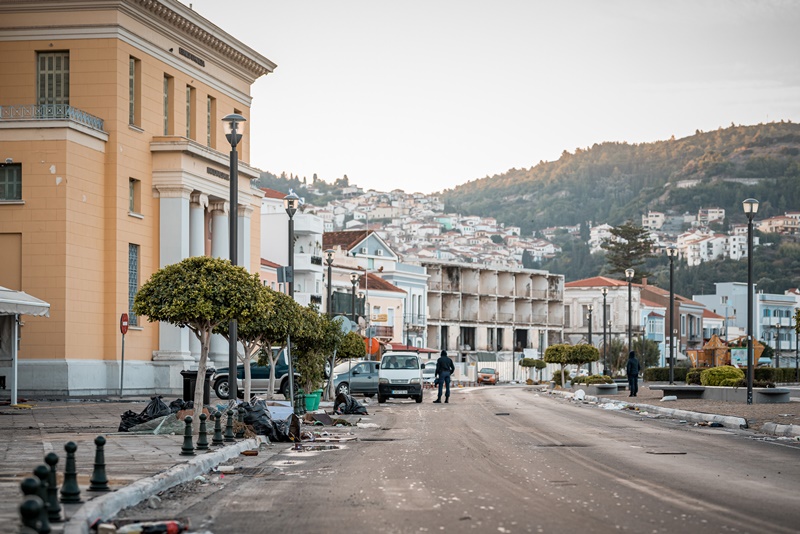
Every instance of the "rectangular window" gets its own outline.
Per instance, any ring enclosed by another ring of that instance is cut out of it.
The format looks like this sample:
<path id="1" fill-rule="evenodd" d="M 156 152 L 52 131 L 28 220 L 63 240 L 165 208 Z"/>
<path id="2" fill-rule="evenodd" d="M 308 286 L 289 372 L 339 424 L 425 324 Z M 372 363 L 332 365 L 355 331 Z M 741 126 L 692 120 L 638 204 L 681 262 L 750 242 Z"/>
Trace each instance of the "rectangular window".
<path id="1" fill-rule="evenodd" d="M 0 164 L 0 201 L 18 201 L 22 199 L 22 187 L 21 164 Z"/>
<path id="2" fill-rule="evenodd" d="M 46 105 L 69 104 L 69 52 L 56 52 L 38 53 L 37 58 L 37 104 Z"/>
<path id="3" fill-rule="evenodd" d="M 137 214 L 141 213 L 141 204 L 140 206 L 141 198 L 140 194 L 141 186 L 141 181 L 133 178 L 129 178 L 129 212 Z"/>
<path id="4" fill-rule="evenodd" d="M 172 98 L 172 94 L 174 90 L 174 78 L 168 75 L 164 75 L 163 86 L 163 135 L 173 135 L 173 122 L 172 118 L 173 114 Z"/>
<path id="5" fill-rule="evenodd" d="M 207 146 L 211 148 L 216 148 L 216 131 L 217 126 L 216 113 L 216 99 L 208 95 L 207 100 Z"/>
<path id="6" fill-rule="evenodd" d="M 589 324 L 589 312 L 588 305 L 582 305 L 582 327 L 587 328 L 588 328 Z"/>
<path id="7" fill-rule="evenodd" d="M 131 56 L 129 59 L 129 125 L 141 126 L 141 62 L 137 59 Z"/>
<path id="8" fill-rule="evenodd" d="M 138 318 L 133 311 L 134 300 L 138 291 L 139 281 L 139 245 L 133 244 L 129 244 L 129 264 L 128 287 L 129 326 L 138 326 Z"/>
<path id="9" fill-rule="evenodd" d="M 194 100 L 195 90 L 193 87 L 186 85 L 186 138 L 193 139 L 194 137 L 194 129 L 195 127 L 193 119 Z"/>
<path id="10" fill-rule="evenodd" d="M 566 328 L 570 328 L 571 326 L 571 322 L 570 318 L 571 310 L 569 305 L 565 305 L 564 308 L 564 327 Z"/>

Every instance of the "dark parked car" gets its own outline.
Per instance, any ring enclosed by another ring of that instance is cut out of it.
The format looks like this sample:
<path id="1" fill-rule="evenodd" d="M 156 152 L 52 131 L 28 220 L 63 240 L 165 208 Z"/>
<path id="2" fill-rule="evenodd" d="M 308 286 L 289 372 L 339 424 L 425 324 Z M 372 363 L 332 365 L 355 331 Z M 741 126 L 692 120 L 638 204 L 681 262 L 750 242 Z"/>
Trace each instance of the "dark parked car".
<path id="1" fill-rule="evenodd" d="M 333 370 L 334 390 L 337 394 L 341 393 L 350 394 L 363 394 L 366 396 L 371 397 L 378 393 L 378 362 L 372 361 L 353 361 L 339 364 Z"/>

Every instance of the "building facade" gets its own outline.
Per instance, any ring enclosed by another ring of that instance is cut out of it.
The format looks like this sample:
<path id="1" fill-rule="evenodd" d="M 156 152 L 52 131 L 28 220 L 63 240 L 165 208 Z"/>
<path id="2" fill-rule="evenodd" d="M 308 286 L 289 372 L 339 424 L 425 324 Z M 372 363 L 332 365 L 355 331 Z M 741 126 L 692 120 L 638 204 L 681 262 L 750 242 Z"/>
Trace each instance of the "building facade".
<path id="1" fill-rule="evenodd" d="M 180 391 L 180 370 L 196 367 L 200 345 L 186 329 L 150 323 L 130 311 L 137 289 L 155 270 L 194 255 L 229 257 L 229 145 L 220 119 L 234 112 L 249 120 L 252 84 L 277 66 L 176 0 L 120 0 L 105 2 L 78 0 L 69 3 L 54 1 L 13 1 L 0 3 L 0 162 L 0 248 L 5 256 L 0 269 L 0 285 L 28 291 L 51 303 L 51 318 L 26 320 L 20 354 L 20 391 L 62 394 L 87 394 L 117 392 L 121 359 L 120 316 L 128 312 L 130 325 L 125 342 L 125 390 L 144 393 Z M 238 263 L 253 272 L 259 271 L 259 235 L 260 192 L 249 184 L 260 173 L 248 165 L 250 151 L 247 127 L 239 148 Z M 227 360 L 227 349 L 212 347 L 212 364 Z"/>

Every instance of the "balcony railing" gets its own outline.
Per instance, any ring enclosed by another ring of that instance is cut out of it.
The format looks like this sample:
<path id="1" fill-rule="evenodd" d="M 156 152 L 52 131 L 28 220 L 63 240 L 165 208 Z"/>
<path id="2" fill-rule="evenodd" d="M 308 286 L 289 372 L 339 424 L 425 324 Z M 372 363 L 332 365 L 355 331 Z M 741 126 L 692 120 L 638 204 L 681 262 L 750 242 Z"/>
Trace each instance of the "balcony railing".
<path id="1" fill-rule="evenodd" d="M 104 120 L 81 110 L 65 104 L 46 104 L 44 105 L 34 105 L 0 106 L 0 121 L 33 121 L 56 120 L 69 120 L 104 133 Z"/>

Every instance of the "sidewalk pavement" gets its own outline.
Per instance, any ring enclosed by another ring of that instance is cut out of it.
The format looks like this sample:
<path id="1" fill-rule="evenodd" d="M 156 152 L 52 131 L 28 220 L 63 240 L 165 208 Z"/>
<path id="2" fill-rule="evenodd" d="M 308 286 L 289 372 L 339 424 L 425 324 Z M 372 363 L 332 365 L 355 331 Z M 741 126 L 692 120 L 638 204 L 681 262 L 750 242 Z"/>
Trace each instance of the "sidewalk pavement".
<path id="1" fill-rule="evenodd" d="M 641 411 L 694 422 L 718 422 L 729 428 L 744 428 L 766 435 L 789 437 L 800 436 L 800 398 L 793 397 L 790 403 L 762 404 L 749 405 L 741 403 L 695 399 L 681 399 L 673 401 L 661 401 L 662 395 L 661 390 L 650 390 L 648 386 L 655 383 L 647 383 L 640 386 L 637 398 L 628 397 L 628 391 L 623 391 L 618 395 L 601 397 L 587 396 L 585 400 L 602 404 L 610 402 L 633 406 Z M 552 393 L 564 396 L 571 396 L 576 391 L 564 389 L 555 389 Z"/>
<path id="2" fill-rule="evenodd" d="M 62 483 L 66 454 L 63 446 L 70 441 L 77 443 L 76 462 L 82 504 L 61 505 L 69 521 L 65 523 L 52 523 L 53 532 L 86 533 L 93 519 L 112 517 L 122 509 L 135 504 L 157 493 L 202 474 L 219 464 L 238 456 L 243 450 L 259 448 L 260 439 L 246 439 L 194 456 L 182 456 L 183 435 L 148 435 L 117 432 L 121 414 L 128 410 L 138 413 L 145 408 L 149 397 L 118 400 L 101 399 L 83 400 L 73 399 L 38 401 L 29 401 L 16 407 L 0 405 L 0 424 L 4 438 L 0 447 L 0 523 L 13 527 L 2 531 L 15 533 L 21 524 L 18 509 L 23 500 L 20 483 L 32 474 L 33 468 L 44 464 L 43 458 L 49 451 L 58 454 L 58 487 Z M 106 475 L 112 492 L 91 493 L 87 491 L 94 466 L 95 450 L 94 438 L 102 434 L 107 440 L 104 449 Z M 214 426 L 209 424 L 209 443 Z"/>

